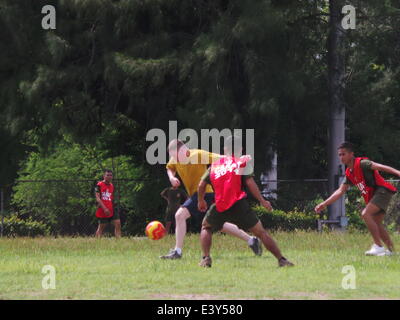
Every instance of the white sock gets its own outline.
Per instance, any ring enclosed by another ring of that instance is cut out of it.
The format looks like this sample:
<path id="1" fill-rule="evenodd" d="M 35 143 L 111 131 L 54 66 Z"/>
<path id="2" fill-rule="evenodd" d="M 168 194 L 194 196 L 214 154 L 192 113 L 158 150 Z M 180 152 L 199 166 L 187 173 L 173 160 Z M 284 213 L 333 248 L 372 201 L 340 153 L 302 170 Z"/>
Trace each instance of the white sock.
<path id="1" fill-rule="evenodd" d="M 254 237 L 249 237 L 251 238 L 247 241 L 249 246 L 253 244 L 254 240 Z"/>
<path id="2" fill-rule="evenodd" d="M 182 255 L 182 250 L 183 249 L 179 248 L 176 247 L 175 249 L 179 255 Z"/>

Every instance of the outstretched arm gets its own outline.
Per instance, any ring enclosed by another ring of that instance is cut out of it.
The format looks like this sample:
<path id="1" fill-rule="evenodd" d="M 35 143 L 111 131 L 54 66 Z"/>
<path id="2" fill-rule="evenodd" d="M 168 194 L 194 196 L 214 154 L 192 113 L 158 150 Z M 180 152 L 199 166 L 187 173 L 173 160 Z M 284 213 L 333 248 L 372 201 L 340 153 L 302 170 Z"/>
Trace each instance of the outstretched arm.
<path id="1" fill-rule="evenodd" d="M 340 198 L 345 194 L 349 187 L 349 185 L 347 184 L 341 184 L 341 186 L 327 199 L 321 203 L 316 206 L 314 210 L 318 213 L 323 210 L 329 205 L 330 205 L 336 201 Z"/>
<path id="2" fill-rule="evenodd" d="M 378 163 L 372 162 L 371 167 L 372 170 L 376 170 L 385 172 L 396 176 L 400 177 L 400 171 L 389 166 L 383 165 Z"/>
<path id="3" fill-rule="evenodd" d="M 247 187 L 250 192 L 254 197 L 254 198 L 260 202 L 260 204 L 268 210 L 272 210 L 272 207 L 269 201 L 265 200 L 261 194 L 261 193 L 256 183 L 252 177 L 250 177 L 245 180 L 245 183 Z"/>

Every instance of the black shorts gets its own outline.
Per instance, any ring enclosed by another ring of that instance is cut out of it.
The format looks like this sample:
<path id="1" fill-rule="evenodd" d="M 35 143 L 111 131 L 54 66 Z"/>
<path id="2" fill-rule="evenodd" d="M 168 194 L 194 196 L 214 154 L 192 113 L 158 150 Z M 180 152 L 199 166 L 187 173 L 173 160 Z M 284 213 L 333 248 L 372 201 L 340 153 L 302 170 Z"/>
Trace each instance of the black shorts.
<path id="1" fill-rule="evenodd" d="M 246 199 L 242 199 L 237 201 L 234 205 L 227 210 L 222 212 L 218 212 L 215 204 L 212 205 L 205 216 L 204 220 L 211 225 L 213 232 L 221 230 L 225 222 L 229 222 L 234 224 L 238 226 L 241 230 L 247 230 L 253 227 L 257 224 L 259 220 Z"/>
<path id="2" fill-rule="evenodd" d="M 120 220 L 120 216 L 119 215 L 118 210 L 114 210 L 114 213 L 112 217 L 108 218 L 97 218 L 99 224 L 103 224 L 110 223 L 115 220 Z"/>

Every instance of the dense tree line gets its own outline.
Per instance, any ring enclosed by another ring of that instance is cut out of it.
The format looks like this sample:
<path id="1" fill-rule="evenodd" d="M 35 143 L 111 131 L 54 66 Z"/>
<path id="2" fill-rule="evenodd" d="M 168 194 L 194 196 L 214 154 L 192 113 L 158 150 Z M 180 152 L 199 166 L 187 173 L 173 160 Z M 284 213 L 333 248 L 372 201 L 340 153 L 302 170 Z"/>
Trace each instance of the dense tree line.
<path id="1" fill-rule="evenodd" d="M 15 178 L 22 162 L 32 151 L 50 154 L 66 137 L 79 144 L 94 146 L 109 156 L 127 155 L 136 164 L 155 177 L 165 173 L 162 166 L 146 166 L 145 151 L 148 145 L 145 140 L 146 132 L 152 128 L 168 129 L 168 120 L 178 120 L 180 128 L 254 128 L 256 135 L 256 169 L 259 174 L 269 166 L 266 151 L 271 145 L 278 153 L 280 178 L 326 178 L 328 110 L 327 69 L 328 1 L 320 0 L 297 1 L 293 0 L 131 0 L 64 0 L 52 1 L 0 0 L 0 146 L 2 150 L 0 178 L 1 184 L 11 183 Z M 372 158 L 398 167 L 400 162 L 400 146 L 397 142 L 400 115 L 399 100 L 400 7 L 397 1 L 365 0 L 352 3 L 357 9 L 357 28 L 346 31 L 344 56 L 346 69 L 347 137 L 360 147 L 360 153 L 368 154 Z M 41 8 L 52 3 L 57 9 L 57 30 L 43 30 Z"/>

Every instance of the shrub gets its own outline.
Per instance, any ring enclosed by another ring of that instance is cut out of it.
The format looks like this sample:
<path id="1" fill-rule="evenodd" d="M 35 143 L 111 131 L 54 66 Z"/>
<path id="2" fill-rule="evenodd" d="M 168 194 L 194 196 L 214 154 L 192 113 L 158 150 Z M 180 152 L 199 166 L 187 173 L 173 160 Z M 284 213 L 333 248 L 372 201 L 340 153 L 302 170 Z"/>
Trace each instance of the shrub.
<path id="1" fill-rule="evenodd" d="M 268 211 L 263 207 L 258 205 L 253 208 L 261 221 L 264 227 L 271 230 L 293 231 L 298 229 L 303 230 L 313 230 L 317 229 L 317 216 L 312 213 L 307 213 L 296 211 L 297 210 L 286 212 L 279 210 Z"/>
<path id="2" fill-rule="evenodd" d="M 49 234 L 49 228 L 43 223 L 29 219 L 25 220 L 21 219 L 15 214 L 8 217 L 4 218 L 4 225 L 3 234 L 10 237 L 23 236 L 35 237 L 36 236 L 45 236 Z"/>

